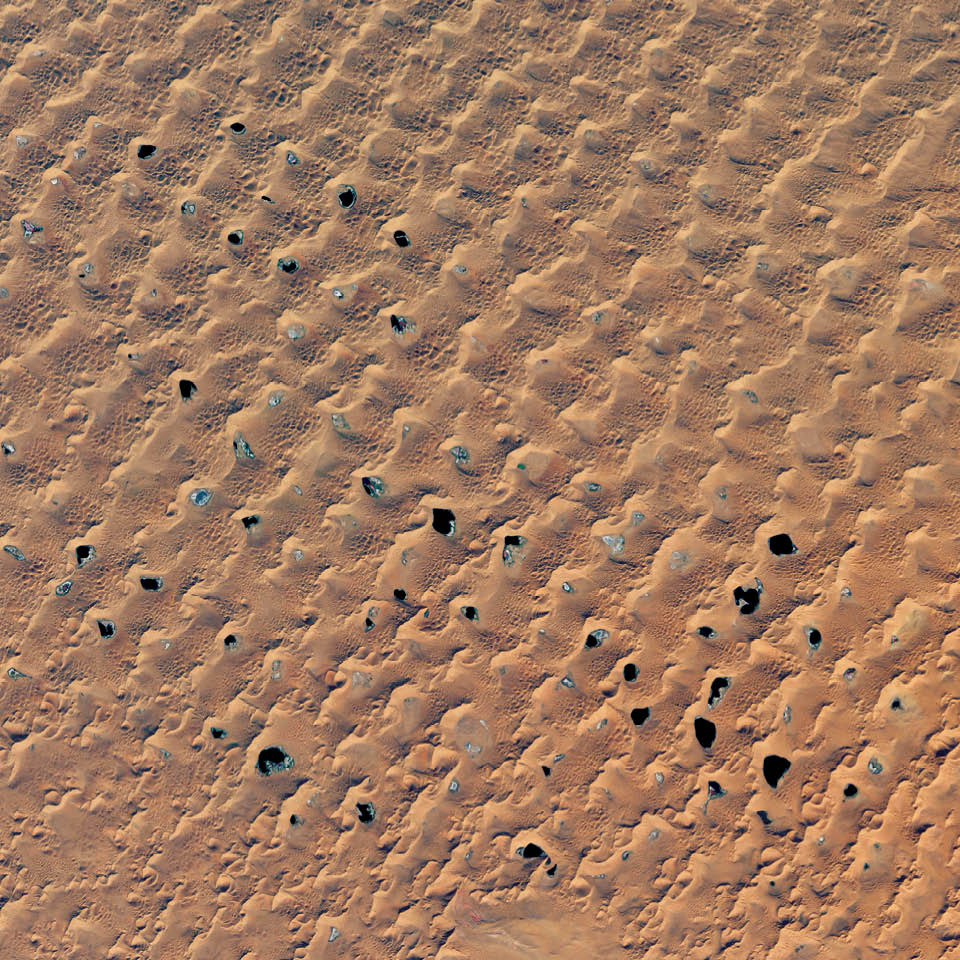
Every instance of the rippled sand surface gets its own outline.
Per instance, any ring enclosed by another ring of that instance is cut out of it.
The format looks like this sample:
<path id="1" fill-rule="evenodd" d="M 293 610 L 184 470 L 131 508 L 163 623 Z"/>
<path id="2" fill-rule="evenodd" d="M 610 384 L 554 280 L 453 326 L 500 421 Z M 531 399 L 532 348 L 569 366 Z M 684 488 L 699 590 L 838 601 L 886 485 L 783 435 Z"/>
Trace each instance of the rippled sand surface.
<path id="1" fill-rule="evenodd" d="M 5 958 L 70 960 L 571 960 L 960 958 L 958 777 L 960 773 L 960 320 L 960 7 L 955 3 L 526 0 L 159 3 L 10 3 L 0 10 L 0 475 L 0 933 Z"/>

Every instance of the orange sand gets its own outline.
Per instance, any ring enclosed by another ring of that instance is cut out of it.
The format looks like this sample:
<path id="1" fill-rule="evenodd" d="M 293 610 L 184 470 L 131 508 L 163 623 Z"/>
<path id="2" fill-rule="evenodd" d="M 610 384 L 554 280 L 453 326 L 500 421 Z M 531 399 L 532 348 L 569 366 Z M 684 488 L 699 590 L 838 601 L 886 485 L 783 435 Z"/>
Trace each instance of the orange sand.
<path id="1" fill-rule="evenodd" d="M 89 3 L 8 4 L 0 15 L 3 234 L 0 267 L 0 561 L 3 643 L 0 728 L 0 952 L 13 960 L 385 960 L 960 958 L 960 622 L 960 318 L 960 5 L 944 3 L 537 0 Z M 774 555 L 768 538 L 784 532 L 797 551 Z"/>

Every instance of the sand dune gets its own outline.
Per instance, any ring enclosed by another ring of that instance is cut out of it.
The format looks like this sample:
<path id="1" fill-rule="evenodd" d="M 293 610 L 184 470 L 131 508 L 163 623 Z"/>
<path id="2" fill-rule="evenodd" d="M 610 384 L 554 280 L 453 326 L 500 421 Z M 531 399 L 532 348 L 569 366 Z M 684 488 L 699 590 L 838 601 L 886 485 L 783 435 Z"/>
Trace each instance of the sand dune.
<path id="1" fill-rule="evenodd" d="M 0 925 L 6 957 L 478 960 L 960 958 L 956 791 L 960 736 L 959 456 L 960 8 L 946 4 L 573 0 L 177 2 L 10 3 L 0 13 L 3 238 L 0 242 L 0 590 L 4 612 L 0 733 Z"/>

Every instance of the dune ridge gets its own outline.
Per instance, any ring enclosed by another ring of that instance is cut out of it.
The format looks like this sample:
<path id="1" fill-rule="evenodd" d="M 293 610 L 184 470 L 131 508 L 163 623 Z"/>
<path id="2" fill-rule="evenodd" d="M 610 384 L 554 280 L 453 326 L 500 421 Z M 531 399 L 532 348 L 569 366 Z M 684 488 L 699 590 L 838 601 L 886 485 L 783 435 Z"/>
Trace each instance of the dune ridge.
<path id="1" fill-rule="evenodd" d="M 960 958 L 954 787 L 960 761 L 958 586 L 960 351 L 957 340 L 960 8 L 945 4 L 514 0 L 96 3 L 10 3 L 0 13 L 0 203 L 0 594 L 4 607 L 0 737 L 0 928 L 8 957 L 470 960 L 474 958 Z"/>

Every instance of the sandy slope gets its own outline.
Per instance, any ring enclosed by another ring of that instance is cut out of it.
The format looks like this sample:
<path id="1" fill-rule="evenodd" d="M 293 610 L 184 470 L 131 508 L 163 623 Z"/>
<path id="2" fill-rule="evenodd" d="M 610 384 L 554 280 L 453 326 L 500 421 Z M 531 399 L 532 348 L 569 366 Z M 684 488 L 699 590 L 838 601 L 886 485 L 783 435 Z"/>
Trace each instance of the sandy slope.
<path id="1" fill-rule="evenodd" d="M 8 4 L 0 14 L 0 205 L 0 561 L 4 673 L 0 675 L 0 929 L 6 958 L 504 959 L 960 958 L 956 793 L 960 735 L 958 580 L 960 7 L 948 4 L 523 0 L 166 4 Z M 771 550 L 776 535 L 789 534 L 794 552 Z"/>

